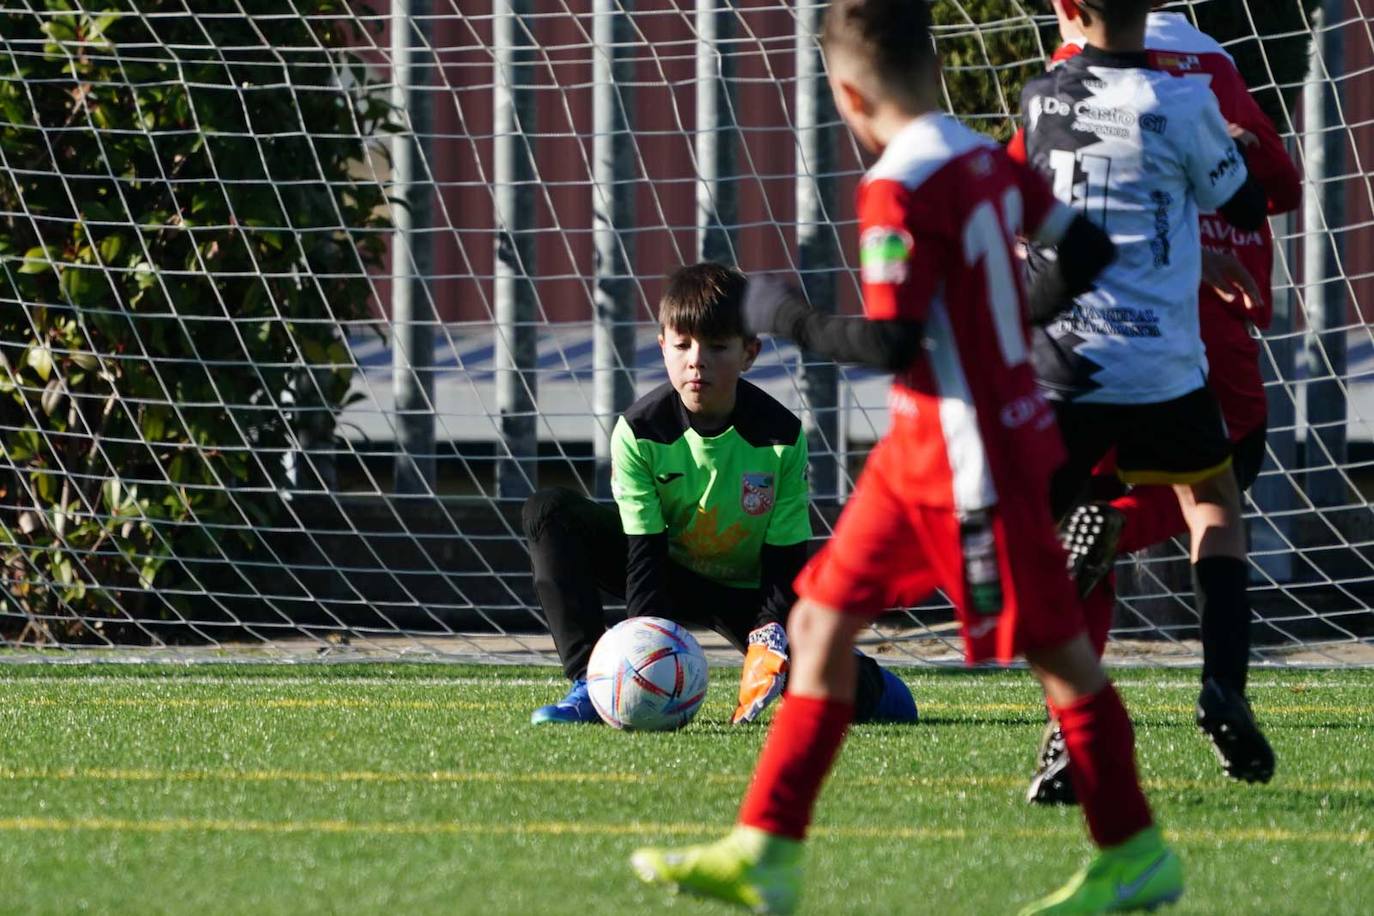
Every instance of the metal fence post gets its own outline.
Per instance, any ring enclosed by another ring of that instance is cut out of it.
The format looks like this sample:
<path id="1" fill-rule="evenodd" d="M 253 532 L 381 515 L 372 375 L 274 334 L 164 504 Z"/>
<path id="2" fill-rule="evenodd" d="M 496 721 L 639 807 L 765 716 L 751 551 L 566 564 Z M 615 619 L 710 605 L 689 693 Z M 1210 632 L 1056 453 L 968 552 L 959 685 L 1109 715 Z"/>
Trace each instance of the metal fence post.
<path id="1" fill-rule="evenodd" d="M 634 145 L 629 134 L 628 114 L 632 109 L 633 62 L 627 53 L 632 41 L 628 11 L 634 0 L 595 0 L 593 27 L 593 209 L 596 282 L 594 304 L 593 370 L 594 404 L 595 495 L 602 499 L 610 497 L 611 433 L 618 416 L 633 403 L 635 392 L 635 286 L 631 274 L 633 235 L 626 231 L 634 224 Z"/>
<path id="2" fill-rule="evenodd" d="M 392 196 L 404 203 L 392 209 L 394 228 L 392 251 L 391 319 L 393 331 L 393 391 L 398 440 L 393 473 L 393 487 L 397 494 L 423 494 L 435 490 L 434 325 L 436 318 L 426 281 L 432 267 L 431 204 L 433 185 L 425 169 L 432 125 L 432 102 L 428 90 L 432 60 L 419 61 L 420 56 L 431 54 L 429 13 L 431 0 L 393 0 L 391 16 L 392 103 L 407 114 L 408 132 L 396 135 L 392 143 Z"/>
<path id="3" fill-rule="evenodd" d="M 732 36 L 734 13 L 727 2 L 723 9 L 720 0 L 696 0 L 695 25 L 697 34 L 696 55 L 696 84 L 695 154 L 698 177 L 696 184 L 697 252 L 700 259 L 732 264 L 737 263 L 731 233 L 737 222 L 737 196 L 734 178 L 734 124 L 730 78 L 733 72 L 733 56 L 721 47 Z"/>
<path id="4" fill-rule="evenodd" d="M 838 244 L 830 220 L 835 211 L 835 114 L 816 36 L 823 8 L 810 1 L 797 6 L 795 44 L 796 75 L 795 124 L 798 140 L 795 186 L 799 269 L 808 298 L 816 308 L 832 312 L 835 307 L 835 271 L 839 264 Z M 841 467 L 845 453 L 838 440 L 838 375 L 834 363 L 809 353 L 802 353 L 801 385 L 806 404 L 803 416 L 810 453 L 810 481 L 813 498 L 824 502 L 838 499 Z"/>
<path id="5" fill-rule="evenodd" d="M 1341 466 L 1346 458 L 1347 409 L 1345 385 L 1346 365 L 1346 291 L 1340 235 L 1332 230 L 1344 225 L 1344 136 L 1335 81 L 1343 72 L 1343 0 L 1325 0 L 1318 14 L 1319 31 L 1312 42 L 1311 65 L 1303 93 L 1305 169 L 1303 271 L 1304 294 L 1308 331 L 1306 336 L 1307 364 L 1311 379 L 1306 385 L 1306 443 L 1307 493 L 1316 506 L 1343 506 L 1351 497 Z"/>
<path id="6" fill-rule="evenodd" d="M 535 126 L 533 93 L 532 38 L 528 31 L 529 0 L 493 0 L 493 40 L 495 55 L 493 149 L 493 187 L 497 231 L 494 288 L 495 312 L 496 395 L 502 434 L 496 465 L 496 496 L 503 499 L 519 499 L 531 493 L 537 480 L 536 365 L 537 360 L 536 299 L 531 279 L 534 272 L 534 156 L 531 136 Z"/>

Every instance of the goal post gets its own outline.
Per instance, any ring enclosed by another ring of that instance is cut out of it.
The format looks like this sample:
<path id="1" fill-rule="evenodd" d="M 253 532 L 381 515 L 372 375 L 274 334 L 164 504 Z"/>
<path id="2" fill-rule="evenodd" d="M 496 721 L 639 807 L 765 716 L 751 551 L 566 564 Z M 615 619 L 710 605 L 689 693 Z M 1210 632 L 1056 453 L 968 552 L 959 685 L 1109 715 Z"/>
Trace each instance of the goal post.
<path id="1" fill-rule="evenodd" d="M 197 14 L 170 0 L 36 1 L 0 6 L 0 545 L 4 557 L 0 658 L 389 658 L 555 661 L 531 585 L 518 508 L 532 488 L 557 485 L 608 498 L 609 432 L 619 411 L 664 379 L 653 317 L 666 273 L 703 257 L 796 276 L 819 307 L 858 312 L 853 192 L 867 162 L 832 108 L 814 32 L 824 5 L 804 0 L 507 0 L 239 1 Z M 1248 503 L 1257 661 L 1374 665 L 1374 519 L 1365 496 L 1374 480 L 1374 346 L 1365 311 L 1374 306 L 1374 62 L 1368 0 L 1193 0 L 1171 3 L 1229 50 L 1304 175 L 1303 206 L 1274 220 L 1276 319 L 1261 352 L 1270 406 L 1268 459 Z M 947 107 L 974 128 L 1002 141 L 1013 131 L 1020 88 L 1058 43 L 1047 3 L 940 0 L 933 4 Z M 769 341 L 749 378 L 804 417 L 811 449 L 817 536 L 825 537 L 871 446 L 886 431 L 886 379 Z M 1197 616 L 1177 544 L 1122 561 L 1113 653 L 1119 658 L 1196 665 Z M 957 663 L 961 649 L 948 604 L 940 597 L 882 618 L 864 643 L 896 663 Z"/>

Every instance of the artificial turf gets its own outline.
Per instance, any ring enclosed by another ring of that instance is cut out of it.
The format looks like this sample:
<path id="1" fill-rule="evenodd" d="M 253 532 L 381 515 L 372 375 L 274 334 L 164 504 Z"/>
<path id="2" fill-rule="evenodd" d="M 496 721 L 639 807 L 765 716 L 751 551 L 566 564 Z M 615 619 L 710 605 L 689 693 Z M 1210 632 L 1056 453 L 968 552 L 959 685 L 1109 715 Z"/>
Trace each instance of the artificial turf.
<path id="1" fill-rule="evenodd" d="M 529 726 L 530 709 L 563 693 L 552 668 L 404 665 L 0 666 L 0 912 L 275 913 L 723 913 L 722 907 L 638 884 L 626 859 L 639 844 L 707 840 L 729 827 L 765 730 L 727 725 L 738 670 L 717 669 L 703 713 L 677 734 L 628 734 L 597 726 Z M 1034 809 L 1021 800 L 1044 716 L 1037 691 L 1027 673 L 904 670 L 922 710 L 918 726 L 855 726 L 820 805 L 809 850 L 803 913 L 1007 913 L 1062 883 L 1090 853 L 1077 809 Z M 1172 913 L 1368 914 L 1374 904 L 1374 670 L 1264 670 L 1253 673 L 1251 698 L 1279 758 L 1278 774 L 1269 786 L 1247 786 L 1226 780 L 1192 719 L 1195 671 L 1126 668 L 1115 673 L 1136 724 L 1139 761 L 1157 815 L 1185 861 L 1187 893 Z"/>

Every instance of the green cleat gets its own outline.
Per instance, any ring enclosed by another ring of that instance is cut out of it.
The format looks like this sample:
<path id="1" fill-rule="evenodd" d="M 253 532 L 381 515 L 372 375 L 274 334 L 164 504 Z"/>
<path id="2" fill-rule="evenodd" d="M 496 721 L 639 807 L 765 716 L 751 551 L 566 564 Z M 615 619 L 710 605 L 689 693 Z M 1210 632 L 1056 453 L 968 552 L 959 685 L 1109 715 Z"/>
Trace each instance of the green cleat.
<path id="1" fill-rule="evenodd" d="M 739 905 L 758 913 L 787 914 L 794 912 L 798 902 L 801 879 L 801 842 L 772 835 L 756 828 L 739 826 L 717 843 L 674 849 L 644 848 L 632 854 L 631 865 L 644 882 L 670 885 L 674 889 Z"/>
<path id="2" fill-rule="evenodd" d="M 1038 914 L 1078 914 L 1152 910 L 1178 900 L 1184 891 L 1181 861 L 1164 843 L 1157 827 L 1150 826 L 1119 846 L 1102 852 L 1057 892 L 1020 910 L 1020 916 L 1034 916 Z"/>

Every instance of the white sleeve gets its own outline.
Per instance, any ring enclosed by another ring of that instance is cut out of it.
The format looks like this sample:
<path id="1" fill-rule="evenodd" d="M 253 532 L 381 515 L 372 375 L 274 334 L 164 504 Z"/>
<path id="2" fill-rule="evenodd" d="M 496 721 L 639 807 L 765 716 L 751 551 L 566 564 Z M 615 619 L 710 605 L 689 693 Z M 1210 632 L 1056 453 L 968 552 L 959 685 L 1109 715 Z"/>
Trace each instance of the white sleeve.
<path id="1" fill-rule="evenodd" d="M 1211 92 L 1204 89 L 1198 93 L 1199 99 L 1195 118 L 1181 126 L 1185 131 L 1183 139 L 1185 166 L 1198 208 L 1205 212 L 1214 211 L 1232 198 L 1245 182 L 1247 175 L 1246 165 L 1234 141 L 1228 134 L 1227 125 Z"/>

